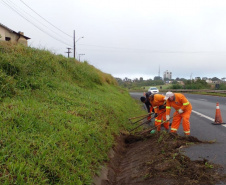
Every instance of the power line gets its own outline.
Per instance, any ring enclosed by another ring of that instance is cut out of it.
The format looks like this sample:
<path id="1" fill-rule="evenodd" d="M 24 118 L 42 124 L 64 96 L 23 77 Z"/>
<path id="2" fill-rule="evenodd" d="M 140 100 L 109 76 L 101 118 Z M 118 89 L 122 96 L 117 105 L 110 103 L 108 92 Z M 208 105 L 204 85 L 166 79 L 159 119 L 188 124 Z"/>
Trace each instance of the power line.
<path id="1" fill-rule="evenodd" d="M 55 26 L 43 17 L 34 10 L 29 6 L 21 0 L 20 0 L 22 3 L 30 9 L 36 14 L 40 17 L 47 22 L 52 26 L 56 28 L 56 29 L 60 31 L 71 38 L 73 38 L 73 37 L 63 31 Z"/>
<path id="2" fill-rule="evenodd" d="M 12 7 L 6 2 L 3 0 L 2 0 L 5 5 L 7 6 L 22 17 L 23 18 L 26 20 L 41 31 L 43 32 L 54 39 L 68 46 L 68 44 L 63 41 L 58 39 L 58 38 L 53 37 L 53 36 L 46 32 L 42 29 L 38 27 L 38 26 L 33 23 L 28 19 L 25 17 L 19 12 Z"/>
<path id="3" fill-rule="evenodd" d="M 25 11 L 20 7 L 10 0 L 9 0 L 5 0 L 8 1 L 9 4 L 9 1 L 10 1 L 12 7 L 13 4 L 14 6 L 14 8 L 17 9 L 18 12 L 22 10 L 22 11 L 28 15 L 30 17 L 31 17 L 36 21 L 42 25 L 46 28 L 50 30 L 50 31 L 54 33 L 58 36 L 61 37 L 58 33 L 51 29 L 42 22 L 40 21 L 36 18 L 27 12 Z"/>
<path id="4" fill-rule="evenodd" d="M 79 44 L 77 45 L 84 46 L 100 48 L 109 49 L 122 50 L 139 51 L 144 52 L 155 53 L 172 54 L 225 54 L 225 51 L 181 51 L 177 50 L 179 51 L 162 50 L 153 50 L 138 48 L 126 48 L 110 46 L 105 46 L 86 44 Z"/>

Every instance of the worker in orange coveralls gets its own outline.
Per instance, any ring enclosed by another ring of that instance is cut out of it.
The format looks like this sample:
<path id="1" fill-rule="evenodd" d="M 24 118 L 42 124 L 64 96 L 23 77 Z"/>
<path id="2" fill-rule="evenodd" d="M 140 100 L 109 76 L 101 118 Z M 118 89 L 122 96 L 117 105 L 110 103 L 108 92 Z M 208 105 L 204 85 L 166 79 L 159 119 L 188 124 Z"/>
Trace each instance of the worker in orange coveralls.
<path id="1" fill-rule="evenodd" d="M 166 103 L 166 119 L 168 120 L 170 119 L 170 115 L 171 107 L 173 107 L 176 111 L 173 115 L 173 119 L 171 127 L 171 132 L 173 133 L 177 133 L 181 120 L 183 119 L 182 124 L 185 135 L 190 135 L 190 123 L 189 121 L 192 110 L 192 106 L 184 95 L 180 93 L 177 93 L 167 92 L 165 98 L 167 100 Z"/>
<path id="2" fill-rule="evenodd" d="M 145 93 L 144 91 L 144 96 L 140 97 L 141 102 L 143 102 L 144 103 L 149 114 L 149 117 L 148 115 L 147 120 L 151 120 L 151 116 L 152 110 L 154 113 L 154 111 L 150 102 L 149 101 L 149 96 L 153 93 L 149 92 Z"/>
<path id="3" fill-rule="evenodd" d="M 169 130 L 169 121 L 167 122 L 165 122 L 166 120 L 166 112 L 165 101 L 166 103 L 165 98 L 165 96 L 160 94 L 151 94 L 153 95 L 149 96 L 149 100 L 152 105 L 153 109 L 154 107 L 155 117 L 155 127 L 157 127 L 157 131 L 160 131 L 161 130 L 162 118 L 164 122 L 163 124 L 164 128 L 167 130 Z"/>

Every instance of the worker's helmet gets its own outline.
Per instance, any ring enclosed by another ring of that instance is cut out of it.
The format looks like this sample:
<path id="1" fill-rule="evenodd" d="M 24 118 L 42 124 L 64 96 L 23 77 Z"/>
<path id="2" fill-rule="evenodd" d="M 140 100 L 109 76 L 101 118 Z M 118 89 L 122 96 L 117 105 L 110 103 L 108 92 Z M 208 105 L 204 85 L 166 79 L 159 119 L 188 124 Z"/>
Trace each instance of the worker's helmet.
<path id="1" fill-rule="evenodd" d="M 174 96 L 174 93 L 169 91 L 168 93 L 167 91 L 165 98 L 164 99 L 166 100 L 171 97 Z"/>

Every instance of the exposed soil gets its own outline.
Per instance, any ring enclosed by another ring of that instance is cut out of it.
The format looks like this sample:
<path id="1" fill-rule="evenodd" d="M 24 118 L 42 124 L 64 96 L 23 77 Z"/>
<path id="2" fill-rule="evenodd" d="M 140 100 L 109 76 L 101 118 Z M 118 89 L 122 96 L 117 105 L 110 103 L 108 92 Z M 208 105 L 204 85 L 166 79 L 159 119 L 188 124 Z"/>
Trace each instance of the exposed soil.
<path id="1" fill-rule="evenodd" d="M 207 159 L 192 161 L 186 156 L 179 152 L 181 148 L 194 144 L 204 143 L 211 144 L 211 143 L 201 141 L 196 138 L 191 136 L 185 137 L 163 131 L 159 133 L 151 134 L 149 129 L 148 131 L 132 135 L 128 134 L 121 134 L 121 136 L 116 138 L 117 142 L 113 150 L 114 155 L 112 155 L 110 160 L 108 163 L 108 167 L 105 179 L 103 179 L 97 184 L 106 185 L 190 185 L 197 184 L 201 185 L 222 184 L 226 184 L 226 177 L 221 166 L 210 163 Z"/>

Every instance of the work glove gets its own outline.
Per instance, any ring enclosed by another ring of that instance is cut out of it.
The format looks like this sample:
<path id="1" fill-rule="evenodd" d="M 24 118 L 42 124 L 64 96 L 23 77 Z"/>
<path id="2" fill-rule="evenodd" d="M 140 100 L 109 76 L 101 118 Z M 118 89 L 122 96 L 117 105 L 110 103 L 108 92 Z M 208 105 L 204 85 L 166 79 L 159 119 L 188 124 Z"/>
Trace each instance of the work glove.
<path id="1" fill-rule="evenodd" d="M 182 109 L 179 109 L 178 112 L 180 114 L 184 112 Z"/>
<path id="2" fill-rule="evenodd" d="M 168 115 L 166 115 L 166 119 L 167 121 L 170 120 L 170 116 Z"/>
<path id="3" fill-rule="evenodd" d="M 163 105 L 160 105 L 159 108 L 159 110 L 167 108 Z"/>
<path id="4" fill-rule="evenodd" d="M 151 116 L 149 115 L 147 118 L 147 120 L 151 120 Z"/>
<path id="5" fill-rule="evenodd" d="M 156 112 L 154 116 L 156 118 L 158 115 Z"/>

